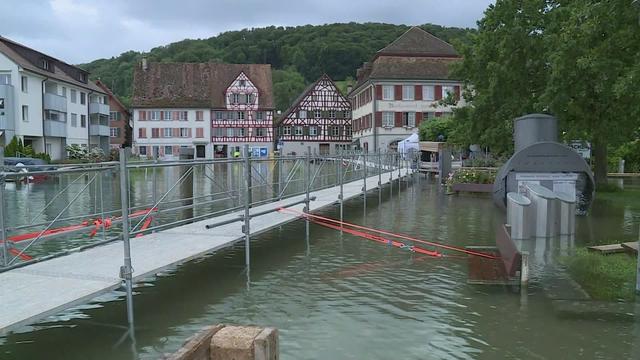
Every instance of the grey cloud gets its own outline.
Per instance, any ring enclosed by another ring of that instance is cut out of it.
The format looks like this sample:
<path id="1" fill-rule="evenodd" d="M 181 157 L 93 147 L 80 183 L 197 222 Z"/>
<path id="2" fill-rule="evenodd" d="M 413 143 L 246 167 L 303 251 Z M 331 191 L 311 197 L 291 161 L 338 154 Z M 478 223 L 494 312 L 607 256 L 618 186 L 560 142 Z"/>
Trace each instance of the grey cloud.
<path id="1" fill-rule="evenodd" d="M 116 56 L 127 50 L 146 51 L 153 47 L 188 38 L 207 38 L 225 31 L 270 25 L 287 26 L 341 22 L 381 22 L 411 24 L 433 23 L 448 26 L 473 27 L 485 9 L 494 0 L 395 0 L 391 1 L 353 0 L 283 0 L 277 1 L 255 0 L 16 0 L 2 0 L 4 11 L 0 11 L 0 34 L 38 49 L 72 63 L 85 62 L 104 57 Z"/>

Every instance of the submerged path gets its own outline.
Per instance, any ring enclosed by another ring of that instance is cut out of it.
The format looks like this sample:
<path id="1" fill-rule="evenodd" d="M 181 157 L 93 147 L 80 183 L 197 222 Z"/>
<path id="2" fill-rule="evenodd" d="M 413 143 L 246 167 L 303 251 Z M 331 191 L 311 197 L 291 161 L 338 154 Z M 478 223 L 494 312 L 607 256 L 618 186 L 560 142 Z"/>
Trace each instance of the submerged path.
<path id="1" fill-rule="evenodd" d="M 24 325 L 30 324 L 69 308 L 87 302 L 99 295 L 120 288 L 123 282 L 119 277 L 120 268 L 123 263 L 123 244 L 121 240 L 112 243 L 0 273 L 0 306 L 0 334 Z M 244 239 L 241 222 L 236 222 L 206 230 L 205 225 L 236 218 L 243 214 L 242 210 L 231 213 L 131 239 L 131 251 L 134 281 L 139 281 L 169 268 L 229 246 Z M 251 235 L 258 234 L 297 219 L 297 215 L 273 212 L 251 218 Z M 310 202 L 310 211 L 318 210 L 336 203 L 339 195 L 339 185 L 309 193 L 317 200 Z M 252 208 L 251 214 L 282 207 L 305 198 L 303 194 Z M 364 180 L 360 179 L 343 185 L 344 201 L 359 196 L 362 192 Z M 366 190 L 378 189 L 378 174 L 367 178 Z M 390 182 L 389 172 L 383 172 L 381 180 L 382 185 Z M 401 169 L 401 175 L 405 177 L 412 172 L 408 169 Z M 290 208 L 302 211 L 304 204 L 299 204 Z M 393 172 L 393 180 L 397 180 L 398 170 Z"/>

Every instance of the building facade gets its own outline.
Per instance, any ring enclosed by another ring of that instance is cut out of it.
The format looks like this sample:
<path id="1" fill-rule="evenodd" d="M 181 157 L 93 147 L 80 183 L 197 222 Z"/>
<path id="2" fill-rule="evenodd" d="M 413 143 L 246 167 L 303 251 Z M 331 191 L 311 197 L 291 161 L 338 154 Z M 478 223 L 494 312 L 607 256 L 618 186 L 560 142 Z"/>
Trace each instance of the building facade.
<path id="1" fill-rule="evenodd" d="M 277 145 L 281 153 L 285 155 L 303 154 L 311 147 L 311 152 L 325 155 L 334 154 L 341 150 L 349 147 L 352 141 L 351 105 L 328 76 L 325 74 L 309 86 L 282 116 L 277 125 L 278 140 Z"/>
<path id="2" fill-rule="evenodd" d="M 66 157 L 66 146 L 75 144 L 84 147 L 101 147 L 104 151 L 108 151 L 109 130 L 107 121 L 109 114 L 106 93 L 89 79 L 89 73 L 79 68 L 0 36 L 0 130 L 2 134 L 0 141 L 5 146 L 15 136 L 22 140 L 25 145 L 30 145 L 35 152 L 46 153 L 55 161 Z"/>
<path id="3" fill-rule="evenodd" d="M 389 45 L 376 53 L 372 60 L 358 69 L 356 86 L 349 94 L 353 110 L 353 138 L 357 146 L 368 152 L 396 150 L 399 141 L 418 131 L 421 122 L 450 114 L 455 106 L 464 105 L 460 95 L 462 83 L 450 77 L 450 66 L 456 61 L 460 61 L 460 57 L 451 45 L 417 27 L 413 27 Z"/>
<path id="4" fill-rule="evenodd" d="M 243 145 L 248 144 L 253 156 L 268 156 L 273 151 L 273 101 L 270 65 L 203 63 L 148 63 L 144 60 L 134 73 L 134 92 L 132 108 L 133 122 L 133 151 L 142 156 L 151 156 L 155 150 L 161 158 L 176 157 L 181 147 L 193 147 L 197 158 L 230 157 L 242 153 Z"/>
<path id="5" fill-rule="evenodd" d="M 132 135 L 132 123 L 130 113 L 126 107 L 113 93 L 106 85 L 99 80 L 96 80 L 96 85 L 102 89 L 106 93 L 107 93 L 110 112 L 109 119 L 109 125 L 110 133 L 109 140 L 110 148 L 115 149 L 131 147 Z"/>

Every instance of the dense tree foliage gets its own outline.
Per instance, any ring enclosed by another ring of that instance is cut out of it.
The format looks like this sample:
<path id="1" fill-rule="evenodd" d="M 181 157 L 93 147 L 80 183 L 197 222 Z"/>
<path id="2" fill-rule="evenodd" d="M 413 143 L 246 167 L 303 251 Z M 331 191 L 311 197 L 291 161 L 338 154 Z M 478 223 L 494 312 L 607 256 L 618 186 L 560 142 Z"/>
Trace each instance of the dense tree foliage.
<path id="1" fill-rule="evenodd" d="M 512 148 L 512 121 L 514 117 L 533 112 L 553 113 L 560 121 L 560 128 L 567 138 L 578 138 L 590 140 L 594 146 L 597 182 L 606 180 L 607 146 L 632 141 L 640 124 L 640 19 L 638 8 L 629 0 L 524 0 L 499 0 L 487 9 L 476 34 L 471 34 L 471 42 L 460 46 L 464 58 L 455 73 L 466 82 L 465 98 L 471 102 L 467 109 L 456 112 L 456 126 L 467 129 L 470 142 L 476 142 L 490 147 L 495 153 L 510 152 Z"/>
<path id="2" fill-rule="evenodd" d="M 128 104 L 130 100 L 133 68 L 145 55 L 150 61 L 167 62 L 216 62 L 239 63 L 270 63 L 277 72 L 273 72 L 274 88 L 277 107 L 283 111 L 298 94 L 293 94 L 326 72 L 333 80 L 344 80 L 348 77 L 354 77 L 356 69 L 371 58 L 374 53 L 385 46 L 407 30 L 409 26 L 377 23 L 350 23 L 315 26 L 310 25 L 294 27 L 269 27 L 226 32 L 208 39 L 186 40 L 155 48 L 147 53 L 128 51 L 117 57 L 97 60 L 80 66 L 91 72 L 92 79 L 99 78 Z M 437 25 L 425 24 L 422 28 L 445 40 L 455 44 L 467 41 L 468 29 L 442 27 Z"/>

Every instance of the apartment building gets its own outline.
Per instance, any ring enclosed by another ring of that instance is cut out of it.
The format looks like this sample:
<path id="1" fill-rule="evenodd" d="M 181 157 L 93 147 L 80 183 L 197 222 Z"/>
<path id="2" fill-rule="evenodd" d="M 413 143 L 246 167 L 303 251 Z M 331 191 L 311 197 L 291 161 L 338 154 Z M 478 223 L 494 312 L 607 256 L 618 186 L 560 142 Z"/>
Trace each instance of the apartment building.
<path id="1" fill-rule="evenodd" d="M 353 134 L 354 142 L 365 151 L 382 151 L 395 150 L 399 141 L 418 131 L 421 122 L 450 114 L 455 106 L 462 106 L 464 102 L 460 95 L 462 82 L 450 77 L 450 67 L 454 62 L 459 61 L 460 57 L 451 45 L 418 27 L 413 27 L 387 46 L 376 53 L 371 61 L 363 64 L 357 71 L 355 88 L 349 93 L 353 111 Z"/>
<path id="2" fill-rule="evenodd" d="M 195 148 L 196 158 L 230 157 L 242 151 L 244 145 L 248 144 L 253 156 L 267 156 L 273 151 L 273 97 L 270 65 L 256 64 L 189 63 L 149 63 L 145 60 L 134 70 L 134 91 L 131 111 L 133 115 L 133 148 L 138 155 L 150 157 L 155 152 L 162 158 L 172 158 L 177 156 L 181 147 Z"/>
<path id="3" fill-rule="evenodd" d="M 109 88 L 104 83 L 99 80 L 97 80 L 95 84 L 107 93 L 110 112 L 109 119 L 110 139 L 110 147 L 113 149 L 131 147 L 132 139 L 132 126 L 133 126 L 130 114 L 127 108 Z"/>
<path id="4" fill-rule="evenodd" d="M 4 146 L 15 136 L 21 139 L 25 145 L 31 145 L 36 152 L 45 152 L 54 160 L 66 158 L 66 146 L 74 144 L 87 147 L 101 147 L 104 151 L 108 151 L 109 137 L 108 117 L 109 113 L 107 94 L 89 79 L 89 73 L 77 67 L 8 39 L 0 36 L 0 130 L 2 134 L 0 141 Z"/>

